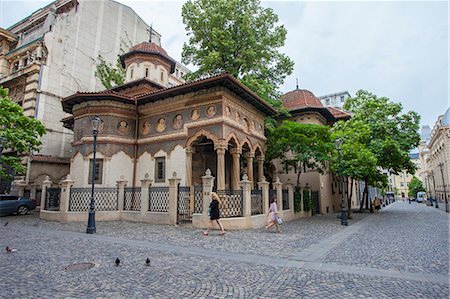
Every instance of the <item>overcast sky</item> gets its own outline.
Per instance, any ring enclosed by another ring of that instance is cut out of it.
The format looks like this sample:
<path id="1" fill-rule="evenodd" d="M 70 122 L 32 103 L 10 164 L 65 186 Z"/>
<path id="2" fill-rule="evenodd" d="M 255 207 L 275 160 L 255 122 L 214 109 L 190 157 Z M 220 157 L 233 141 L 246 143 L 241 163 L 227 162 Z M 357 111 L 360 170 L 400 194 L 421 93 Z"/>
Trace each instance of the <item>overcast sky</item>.
<path id="1" fill-rule="evenodd" d="M 450 105 L 448 92 L 449 70 L 448 60 L 449 40 L 449 9 L 447 1 L 433 2 L 390 2 L 386 1 L 378 2 L 349 2 L 263 1 L 262 5 L 273 9 L 288 31 L 286 46 L 282 49 L 295 63 L 294 72 L 280 89 L 285 92 L 295 89 L 297 77 L 299 81 L 299 87 L 310 90 L 317 96 L 348 90 L 353 97 L 358 89 L 367 89 L 379 96 L 385 96 L 394 101 L 403 103 L 404 111 L 414 110 L 422 116 L 421 124 L 433 126 L 438 116 L 443 114 Z M 181 1 L 123 1 L 118 1 L 131 7 L 145 21 L 162 35 L 162 45 L 171 56 L 180 61 L 183 42 L 187 41 L 185 28 L 181 19 Z M 0 0 L 0 26 L 5 29 L 51 1 L 10 1 Z"/>

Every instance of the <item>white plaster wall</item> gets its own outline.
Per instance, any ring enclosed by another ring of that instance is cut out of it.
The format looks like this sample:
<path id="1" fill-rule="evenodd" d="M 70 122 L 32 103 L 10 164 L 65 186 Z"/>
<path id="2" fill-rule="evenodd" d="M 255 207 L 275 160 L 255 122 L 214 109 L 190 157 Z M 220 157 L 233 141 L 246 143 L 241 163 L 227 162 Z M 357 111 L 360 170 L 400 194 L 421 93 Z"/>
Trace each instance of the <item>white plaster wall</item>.
<path id="1" fill-rule="evenodd" d="M 136 171 L 136 186 L 140 186 L 141 183 L 140 180 L 144 179 L 146 173 L 148 173 L 150 179 L 154 180 L 154 161 L 149 153 L 145 152 L 138 159 Z"/>
<path id="2" fill-rule="evenodd" d="M 121 151 L 111 157 L 109 165 L 109 170 L 108 181 L 105 180 L 104 185 L 112 187 L 116 186 L 116 182 L 123 176 L 123 180 L 124 179 L 128 181 L 127 186 L 132 186 L 133 172 L 133 159 Z M 104 169 L 105 172 L 105 166 Z M 138 177 L 137 180 L 138 182 Z"/>
<path id="3" fill-rule="evenodd" d="M 174 171 L 175 172 L 177 173 L 177 177 L 181 179 L 180 183 L 182 187 L 186 185 L 186 154 L 184 148 L 181 146 L 177 145 L 171 153 L 169 159 L 166 160 L 166 179 L 171 178 Z"/>
<path id="4" fill-rule="evenodd" d="M 84 186 L 84 180 L 85 182 L 84 173 L 85 173 L 84 168 L 84 161 L 83 156 L 79 153 L 77 153 L 73 158 L 71 163 L 70 166 L 70 172 L 71 178 L 74 182 L 74 187 L 80 187 Z"/>

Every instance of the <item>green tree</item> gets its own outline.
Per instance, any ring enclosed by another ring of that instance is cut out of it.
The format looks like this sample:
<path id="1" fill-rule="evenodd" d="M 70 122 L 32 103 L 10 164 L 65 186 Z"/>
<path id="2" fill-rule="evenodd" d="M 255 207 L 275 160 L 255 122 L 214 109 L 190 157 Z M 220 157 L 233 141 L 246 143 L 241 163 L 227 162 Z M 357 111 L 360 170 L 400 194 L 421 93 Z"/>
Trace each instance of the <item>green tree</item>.
<path id="1" fill-rule="evenodd" d="M 329 159 L 332 148 L 332 144 L 330 140 L 330 136 L 329 127 L 315 124 L 302 124 L 294 122 L 285 119 L 278 128 L 271 133 L 267 140 L 267 148 L 266 156 L 268 160 L 279 159 L 286 172 L 293 170 L 297 175 L 296 185 L 300 187 L 300 175 L 305 172 L 306 168 L 315 169 L 322 173 L 326 167 L 326 163 Z"/>
<path id="2" fill-rule="evenodd" d="M 25 172 L 25 168 L 21 163 L 19 155 L 25 154 L 35 150 L 38 150 L 41 144 L 40 138 L 45 132 L 45 128 L 40 121 L 33 118 L 30 118 L 24 115 L 22 107 L 12 101 L 8 95 L 8 90 L 0 86 L 0 137 L 1 147 L 9 152 L 12 151 L 17 155 L 12 155 L 0 154 L 0 176 L 5 179 L 10 178 L 4 166 L 9 166 L 17 174 L 22 174 Z"/>
<path id="3" fill-rule="evenodd" d="M 409 160 L 409 152 L 418 145 L 420 138 L 418 133 L 420 117 L 416 112 L 409 112 L 401 114 L 402 104 L 395 103 L 384 97 L 379 97 L 367 91 L 359 90 L 354 98 L 348 98 L 343 108 L 353 112 L 352 118 L 345 122 L 340 121 L 334 125 L 333 132 L 334 138 L 340 138 L 343 142 L 342 149 L 343 161 L 341 165 L 343 169 L 343 175 L 356 178 L 365 181 L 366 187 L 363 193 L 366 203 L 366 208 L 369 205 L 367 187 L 369 185 L 382 188 L 386 187 L 388 183 L 388 177 L 380 171 L 385 169 L 393 173 L 397 173 L 406 170 L 412 174 L 415 170 L 414 164 Z"/>
<path id="4" fill-rule="evenodd" d="M 417 193 L 420 192 L 426 192 L 426 190 L 423 185 L 421 181 L 416 177 L 414 176 L 411 181 L 408 185 L 409 191 L 408 190 L 408 195 L 411 199 L 411 197 L 416 197 Z"/>
<path id="5" fill-rule="evenodd" d="M 105 88 L 109 89 L 115 86 L 123 85 L 125 81 L 125 70 L 122 66 L 119 57 L 116 61 L 115 67 L 114 65 L 105 61 L 102 55 L 99 55 L 97 59 L 95 75 L 98 79 L 99 78 L 102 84 Z"/>
<path id="6" fill-rule="evenodd" d="M 182 6 L 182 13 L 183 21 L 190 37 L 188 42 L 183 45 L 182 58 L 183 63 L 191 63 L 199 67 L 198 70 L 187 75 L 187 79 L 195 79 L 218 74 L 227 71 L 240 80 L 245 85 L 276 107 L 280 108 L 279 94 L 276 88 L 283 83 L 286 76 L 291 74 L 293 69 L 293 61 L 288 57 L 277 50 L 284 45 L 287 32 L 283 25 L 278 26 L 278 16 L 269 8 L 263 8 L 258 0 L 189 0 Z"/>

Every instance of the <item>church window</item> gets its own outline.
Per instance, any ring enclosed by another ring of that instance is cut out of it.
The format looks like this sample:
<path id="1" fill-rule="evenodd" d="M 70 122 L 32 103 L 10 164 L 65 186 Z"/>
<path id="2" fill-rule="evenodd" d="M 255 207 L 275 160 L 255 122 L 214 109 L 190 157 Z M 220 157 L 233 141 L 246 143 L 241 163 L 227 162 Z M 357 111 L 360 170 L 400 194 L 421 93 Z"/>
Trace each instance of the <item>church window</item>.
<path id="1" fill-rule="evenodd" d="M 341 102 L 344 102 L 344 96 L 341 96 L 340 98 Z"/>
<path id="2" fill-rule="evenodd" d="M 145 71 L 145 77 L 148 78 L 149 72 L 149 68 L 146 68 Z"/>
<path id="3" fill-rule="evenodd" d="M 165 182 L 165 157 L 158 157 L 157 159 L 156 157 L 155 172 L 155 182 Z"/>
<path id="4" fill-rule="evenodd" d="M 160 73 L 160 81 L 163 82 L 164 80 L 164 74 L 162 70 Z"/>
<path id="5" fill-rule="evenodd" d="M 133 79 L 133 75 L 134 69 L 131 69 L 130 72 L 130 79 Z"/>
<path id="6" fill-rule="evenodd" d="M 103 160 L 101 159 L 96 159 L 94 174 L 94 183 L 97 184 L 102 184 L 103 163 Z M 92 173 L 93 163 L 93 159 L 90 160 L 89 169 L 89 183 L 93 182 L 92 181 Z"/>

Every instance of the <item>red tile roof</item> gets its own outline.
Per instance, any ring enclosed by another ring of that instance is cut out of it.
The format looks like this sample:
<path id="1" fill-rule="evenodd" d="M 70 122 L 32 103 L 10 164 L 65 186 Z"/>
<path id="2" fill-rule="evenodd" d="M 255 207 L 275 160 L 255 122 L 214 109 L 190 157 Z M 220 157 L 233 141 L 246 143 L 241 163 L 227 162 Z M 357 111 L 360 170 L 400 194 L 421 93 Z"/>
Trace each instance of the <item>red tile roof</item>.
<path id="1" fill-rule="evenodd" d="M 136 51 L 140 51 L 155 54 L 161 54 L 165 56 L 169 56 L 165 50 L 163 48 L 156 44 L 151 42 L 143 42 L 141 43 L 136 45 L 130 48 L 129 52 Z"/>
<path id="2" fill-rule="evenodd" d="M 320 101 L 320 100 L 316 98 L 314 94 L 308 90 L 296 89 L 285 94 L 280 97 L 283 103 L 283 106 L 291 110 L 296 109 L 310 107 L 320 108 L 324 107 Z"/>
<path id="3" fill-rule="evenodd" d="M 339 109 L 340 108 L 334 107 L 327 107 L 328 109 L 332 114 L 332 115 L 338 119 L 346 118 L 350 118 L 351 117 L 350 113 L 344 111 Z"/>
<path id="4" fill-rule="evenodd" d="M 67 158 L 56 157 L 52 156 L 44 155 L 31 155 L 30 157 L 32 162 L 43 162 L 55 164 L 69 164 L 70 162 L 71 161 Z"/>

